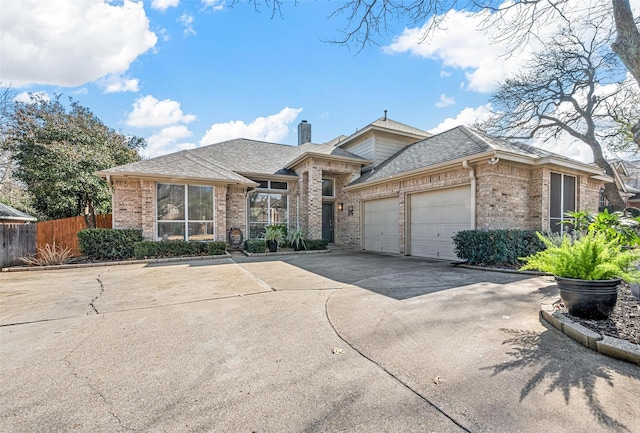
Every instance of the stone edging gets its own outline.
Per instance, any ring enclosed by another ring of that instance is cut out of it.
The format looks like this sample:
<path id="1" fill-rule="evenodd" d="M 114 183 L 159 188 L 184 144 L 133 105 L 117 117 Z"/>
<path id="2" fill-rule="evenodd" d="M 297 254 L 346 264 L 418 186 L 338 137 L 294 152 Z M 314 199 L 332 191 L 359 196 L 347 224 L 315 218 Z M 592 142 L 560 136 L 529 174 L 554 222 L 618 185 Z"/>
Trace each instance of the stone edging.
<path id="1" fill-rule="evenodd" d="M 175 262 L 183 262 L 231 258 L 231 255 L 227 252 L 221 255 L 203 256 L 175 257 L 166 258 L 146 259 L 127 260 L 104 262 L 84 263 L 42 266 L 23 266 L 4 268 L 1 269 L 2 272 L 15 272 L 34 271 L 55 270 L 72 269 L 77 268 L 110 266 L 134 264 L 162 263 Z"/>
<path id="2" fill-rule="evenodd" d="M 541 304 L 540 318 L 565 334 L 585 346 L 593 350 L 606 355 L 640 365 L 640 345 L 634 344 L 624 340 L 599 334 L 571 320 L 563 314 L 555 309 L 553 304 Z"/>

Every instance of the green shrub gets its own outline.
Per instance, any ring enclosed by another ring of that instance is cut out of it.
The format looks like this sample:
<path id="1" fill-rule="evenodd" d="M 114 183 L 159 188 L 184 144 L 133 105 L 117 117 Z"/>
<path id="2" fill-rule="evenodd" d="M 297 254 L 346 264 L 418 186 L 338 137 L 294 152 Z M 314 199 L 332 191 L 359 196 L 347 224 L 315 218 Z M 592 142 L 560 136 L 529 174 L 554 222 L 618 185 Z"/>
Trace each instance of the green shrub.
<path id="1" fill-rule="evenodd" d="M 134 256 L 134 244 L 143 239 L 141 230 L 127 229 L 112 229 L 97 228 L 93 229 L 85 229 L 78 232 L 79 247 L 82 254 L 94 260 L 107 260 L 128 259 Z"/>
<path id="2" fill-rule="evenodd" d="M 324 239 L 306 239 L 305 238 L 304 243 L 306 246 L 306 250 L 323 250 L 327 249 L 327 248 L 329 241 Z"/>
<path id="3" fill-rule="evenodd" d="M 591 232 L 581 237 L 564 236 L 559 244 L 552 239 L 539 234 L 537 235 L 547 248 L 528 257 L 521 258 L 527 264 L 520 269 L 523 270 L 535 269 L 553 274 L 560 277 L 587 280 L 607 280 L 615 278 L 621 278 L 628 282 L 640 282 L 640 272 L 633 266 L 640 258 L 640 250 L 636 249 L 623 248 L 617 239 L 609 239 L 606 233 L 600 232 Z"/>
<path id="4" fill-rule="evenodd" d="M 534 254 L 544 249 L 545 245 L 538 237 L 535 231 L 527 230 L 507 229 L 509 230 L 466 230 L 458 232 L 453 238 L 455 252 L 460 259 L 474 265 L 517 267 L 521 265 L 518 258 Z"/>
<path id="5" fill-rule="evenodd" d="M 249 239 L 245 241 L 245 250 L 250 253 L 264 253 L 266 250 L 266 242 L 265 240 L 255 239 Z"/>
<path id="6" fill-rule="evenodd" d="M 150 258 L 181 257 L 184 256 L 221 255 L 226 251 L 226 242 L 199 242 L 177 241 L 141 241 L 134 244 L 134 254 L 137 259 Z"/>

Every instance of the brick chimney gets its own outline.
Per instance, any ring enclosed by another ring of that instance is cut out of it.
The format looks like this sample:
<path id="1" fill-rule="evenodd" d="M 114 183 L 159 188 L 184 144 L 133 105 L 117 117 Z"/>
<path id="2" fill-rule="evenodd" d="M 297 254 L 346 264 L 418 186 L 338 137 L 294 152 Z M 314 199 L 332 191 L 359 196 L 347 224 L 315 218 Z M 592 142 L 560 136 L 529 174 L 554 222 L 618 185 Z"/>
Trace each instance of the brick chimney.
<path id="1" fill-rule="evenodd" d="M 311 142 L 311 124 L 306 121 L 307 120 L 302 120 L 298 126 L 298 145 L 301 145 L 308 142 Z"/>

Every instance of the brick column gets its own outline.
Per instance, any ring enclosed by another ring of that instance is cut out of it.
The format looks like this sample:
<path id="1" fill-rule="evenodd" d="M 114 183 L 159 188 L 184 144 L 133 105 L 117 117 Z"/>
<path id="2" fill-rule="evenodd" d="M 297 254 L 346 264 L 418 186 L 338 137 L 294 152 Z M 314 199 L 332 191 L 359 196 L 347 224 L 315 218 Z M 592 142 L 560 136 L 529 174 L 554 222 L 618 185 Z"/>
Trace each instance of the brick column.
<path id="1" fill-rule="evenodd" d="M 140 180 L 141 196 L 141 226 L 144 239 L 149 240 L 156 240 L 156 182 Z"/>
<path id="2" fill-rule="evenodd" d="M 313 239 L 320 239 L 322 236 L 322 170 L 317 167 L 310 167 L 308 174 L 308 204 L 307 208 L 308 214 L 308 236 Z"/>
<path id="3" fill-rule="evenodd" d="M 226 241 L 227 225 L 227 186 L 214 186 L 215 204 L 215 238 L 216 241 Z"/>

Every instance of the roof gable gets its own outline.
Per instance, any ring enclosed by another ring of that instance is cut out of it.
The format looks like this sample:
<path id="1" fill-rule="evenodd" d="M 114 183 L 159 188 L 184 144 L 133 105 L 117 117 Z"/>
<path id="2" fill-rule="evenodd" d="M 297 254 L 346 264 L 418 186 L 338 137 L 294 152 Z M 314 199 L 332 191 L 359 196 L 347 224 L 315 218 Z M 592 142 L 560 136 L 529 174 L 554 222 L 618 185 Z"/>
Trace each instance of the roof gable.
<path id="1" fill-rule="evenodd" d="M 322 144 L 306 143 L 300 146 L 295 146 L 245 139 L 232 140 L 165 155 L 101 171 L 100 175 L 137 175 L 165 177 L 206 179 L 248 184 L 255 183 L 242 174 L 285 175 L 296 175 L 286 169 L 290 162 L 296 160 L 306 153 L 316 153 L 362 160 L 364 165 L 367 161 L 342 149 L 336 148 L 332 143 Z"/>
<path id="2" fill-rule="evenodd" d="M 382 164 L 354 181 L 352 185 L 384 179 L 423 168 L 440 165 L 448 162 L 471 157 L 492 151 L 498 151 L 529 158 L 538 159 L 552 156 L 560 160 L 573 161 L 569 158 L 523 143 L 512 143 L 507 141 L 464 126 L 459 126 L 452 129 L 422 140 L 401 150 Z"/>

